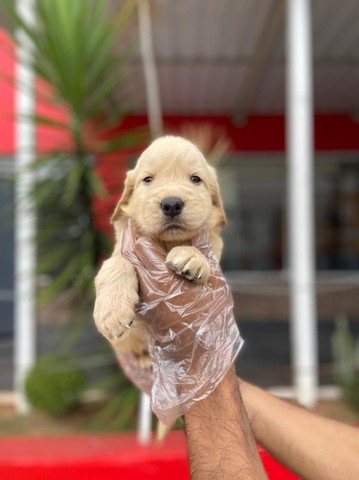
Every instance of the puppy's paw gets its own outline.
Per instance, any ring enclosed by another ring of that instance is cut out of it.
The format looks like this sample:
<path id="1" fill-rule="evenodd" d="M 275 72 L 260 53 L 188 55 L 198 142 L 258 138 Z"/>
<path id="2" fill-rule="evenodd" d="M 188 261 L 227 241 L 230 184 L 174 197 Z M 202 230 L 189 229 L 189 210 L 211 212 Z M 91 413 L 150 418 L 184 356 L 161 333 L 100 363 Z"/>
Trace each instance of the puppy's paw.
<path id="1" fill-rule="evenodd" d="M 117 302 L 112 300 L 108 297 L 104 297 L 100 295 L 96 299 L 94 311 L 94 318 L 96 326 L 100 333 L 106 337 L 109 341 L 121 339 L 131 326 L 136 316 L 134 311 L 135 305 L 137 302 L 137 295 L 132 299 L 127 298 L 125 302 L 123 298 Z"/>
<path id="2" fill-rule="evenodd" d="M 210 273 L 210 267 L 207 259 L 197 248 L 190 246 L 183 246 L 179 247 L 175 247 L 167 254 L 166 263 L 173 271 L 189 280 L 207 284 Z"/>
<path id="3" fill-rule="evenodd" d="M 135 307 L 139 300 L 138 294 L 137 278 L 131 264 L 123 259 L 117 259 L 112 257 L 104 263 L 95 280 L 96 294 L 96 299 L 94 309 L 94 318 L 97 329 L 110 341 L 121 339 L 131 326 L 135 317 Z"/>

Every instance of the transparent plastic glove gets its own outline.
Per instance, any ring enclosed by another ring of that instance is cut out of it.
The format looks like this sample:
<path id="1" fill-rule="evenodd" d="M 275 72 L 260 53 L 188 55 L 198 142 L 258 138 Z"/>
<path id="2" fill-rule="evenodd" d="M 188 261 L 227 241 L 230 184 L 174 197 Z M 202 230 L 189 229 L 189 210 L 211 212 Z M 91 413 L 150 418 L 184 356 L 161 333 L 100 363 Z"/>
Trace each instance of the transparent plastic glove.
<path id="1" fill-rule="evenodd" d="M 187 412 L 195 402 L 202 400 L 215 389 L 234 361 L 243 343 L 233 316 L 233 303 L 231 293 L 209 244 L 207 231 L 203 231 L 191 243 L 204 254 L 210 263 L 211 274 L 207 285 L 189 281 L 170 270 L 165 263 L 166 252 L 160 244 L 146 236 L 136 240 L 132 226 L 130 222 L 123 236 L 122 253 L 134 265 L 138 277 L 141 302 L 136 313 L 146 326 L 148 333 L 150 355 L 153 362 L 153 381 L 151 393 L 152 410 L 163 423 L 171 424 L 177 417 Z"/>

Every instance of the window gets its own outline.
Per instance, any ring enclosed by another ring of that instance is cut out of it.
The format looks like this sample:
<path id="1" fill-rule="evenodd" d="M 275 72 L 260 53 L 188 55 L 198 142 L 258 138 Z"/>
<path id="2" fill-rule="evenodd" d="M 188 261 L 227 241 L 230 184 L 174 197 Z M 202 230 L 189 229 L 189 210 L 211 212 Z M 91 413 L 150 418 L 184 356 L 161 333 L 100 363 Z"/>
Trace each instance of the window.
<path id="1" fill-rule="evenodd" d="M 287 215 L 286 210 L 286 166 L 284 154 L 247 154 L 245 155 L 233 155 L 226 160 L 219 169 L 218 174 L 229 224 L 224 231 L 225 246 L 222 261 L 223 269 L 228 270 L 253 271 L 273 271 L 285 268 L 286 262 Z M 317 269 L 322 270 L 352 270 L 359 269 L 359 161 L 354 154 L 317 154 L 315 161 L 315 215 L 316 253 Z"/>

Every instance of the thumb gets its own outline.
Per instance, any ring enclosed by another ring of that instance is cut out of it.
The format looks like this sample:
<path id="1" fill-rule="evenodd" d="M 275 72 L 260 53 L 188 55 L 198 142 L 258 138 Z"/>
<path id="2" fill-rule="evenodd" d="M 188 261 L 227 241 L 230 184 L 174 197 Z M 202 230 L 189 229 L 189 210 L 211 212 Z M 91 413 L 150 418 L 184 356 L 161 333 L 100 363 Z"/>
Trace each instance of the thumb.
<path id="1" fill-rule="evenodd" d="M 138 260 L 140 261 L 147 270 L 153 270 L 157 271 L 161 270 L 168 271 L 164 264 L 166 256 L 166 253 L 162 246 L 157 242 L 149 237 L 141 237 L 136 240 L 135 228 L 132 221 L 129 220 L 123 234 L 121 251 L 124 257 L 126 258 L 132 263 L 136 264 Z"/>
<path id="2" fill-rule="evenodd" d="M 161 244 L 154 240 L 149 237 L 140 237 L 135 243 L 134 247 L 134 251 L 137 257 L 143 265 L 148 271 L 158 273 L 168 273 L 168 268 L 165 263 L 167 253 Z"/>
<path id="3" fill-rule="evenodd" d="M 138 307 L 137 313 L 144 319 L 154 321 L 147 314 L 151 317 L 153 309 L 167 296 L 173 287 L 173 279 L 174 273 L 170 271 L 165 263 L 166 257 L 166 252 L 162 246 L 154 240 L 148 237 L 142 237 L 135 242 L 134 251 L 135 260 L 134 264 L 138 278 L 141 303 Z"/>

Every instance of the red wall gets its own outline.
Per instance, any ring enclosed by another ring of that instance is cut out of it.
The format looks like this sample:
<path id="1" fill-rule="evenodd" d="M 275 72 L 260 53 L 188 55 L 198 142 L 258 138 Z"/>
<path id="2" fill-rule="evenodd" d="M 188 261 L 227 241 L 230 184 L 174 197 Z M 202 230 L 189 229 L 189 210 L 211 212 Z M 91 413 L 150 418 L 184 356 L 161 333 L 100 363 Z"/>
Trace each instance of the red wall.
<path id="1" fill-rule="evenodd" d="M 225 131 L 231 140 L 233 151 L 252 152 L 283 152 L 285 148 L 285 117 L 281 115 L 249 115 L 244 125 L 236 125 L 229 116 L 223 115 L 209 116 L 166 116 L 164 118 L 166 132 L 177 132 L 184 123 L 210 123 Z M 359 151 L 359 121 L 354 121 L 349 115 L 336 113 L 332 114 L 315 114 L 314 137 L 316 151 Z M 119 130 L 147 124 L 146 116 L 133 116 L 127 118 Z"/>
<path id="2" fill-rule="evenodd" d="M 14 60 L 14 49 L 13 44 L 6 33 L 0 29 L 0 155 L 11 154 L 14 149 L 14 89 L 13 85 L 15 65 Z"/>
<path id="3" fill-rule="evenodd" d="M 231 118 L 225 115 L 215 116 L 165 116 L 166 131 L 173 132 L 178 131 L 182 123 L 212 123 L 224 130 L 231 140 L 233 151 L 262 151 L 279 152 L 285 150 L 285 120 L 283 115 L 251 115 L 243 125 L 236 125 Z M 14 108 L 15 104 L 14 85 L 15 62 L 14 57 L 14 47 L 6 32 L 0 29 L 0 155 L 14 153 Z M 359 122 L 355 121 L 347 114 L 316 114 L 315 119 L 315 147 L 317 151 L 344 151 L 359 150 Z M 51 115 L 57 120 L 67 122 L 67 113 L 45 99 L 51 95 L 51 89 L 42 82 L 37 82 L 38 97 L 37 114 L 42 115 Z M 59 145 L 63 147 L 68 140 L 62 131 L 53 128 L 41 126 L 37 132 L 37 143 L 40 151 L 47 151 Z M 133 116 L 127 118 L 123 124 L 119 126 L 118 132 L 132 126 L 147 125 L 147 120 L 145 116 Z"/>

